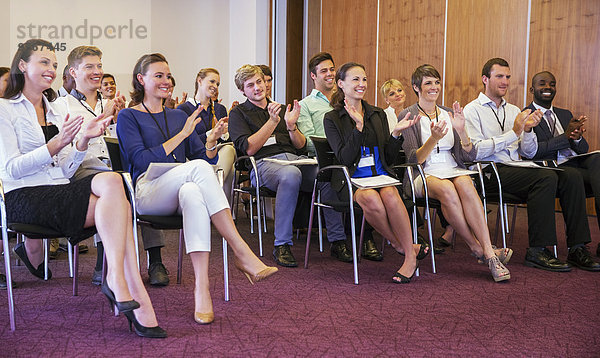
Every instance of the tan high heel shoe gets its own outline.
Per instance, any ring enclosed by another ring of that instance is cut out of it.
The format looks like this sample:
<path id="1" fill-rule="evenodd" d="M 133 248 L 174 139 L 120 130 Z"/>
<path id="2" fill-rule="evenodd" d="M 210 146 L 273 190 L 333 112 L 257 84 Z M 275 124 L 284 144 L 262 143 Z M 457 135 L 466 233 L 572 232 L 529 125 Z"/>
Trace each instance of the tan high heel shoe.
<path id="1" fill-rule="evenodd" d="M 205 313 L 195 312 L 194 318 L 196 322 L 202 325 L 206 325 L 212 323 L 214 320 L 214 312 Z"/>
<path id="2" fill-rule="evenodd" d="M 235 267 L 240 271 L 247 277 L 251 284 L 253 284 L 260 281 L 265 279 L 278 271 L 278 268 L 274 267 L 267 266 L 266 268 L 257 273 L 258 274 L 253 275 L 250 273 L 244 268 L 243 268 L 236 258 L 234 262 Z"/>

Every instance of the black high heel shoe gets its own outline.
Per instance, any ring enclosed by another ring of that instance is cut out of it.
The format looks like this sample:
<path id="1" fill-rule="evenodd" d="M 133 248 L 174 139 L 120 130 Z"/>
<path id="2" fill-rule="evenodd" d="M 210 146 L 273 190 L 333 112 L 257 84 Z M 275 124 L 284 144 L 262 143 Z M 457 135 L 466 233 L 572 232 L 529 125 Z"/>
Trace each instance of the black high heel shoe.
<path id="1" fill-rule="evenodd" d="M 167 338 L 167 332 L 159 326 L 151 327 L 146 327 L 140 324 L 137 320 L 133 312 L 129 311 L 124 313 L 127 318 L 129 322 L 129 328 L 132 332 L 132 323 L 136 334 L 141 337 L 152 338 Z"/>
<path id="2" fill-rule="evenodd" d="M 140 307 L 140 305 L 137 301 L 133 300 L 127 301 L 120 301 L 122 302 L 117 301 L 112 290 L 108 286 L 106 281 L 102 284 L 101 289 L 102 293 L 105 295 L 109 302 L 109 305 L 112 311 L 115 305 L 119 311 L 125 313 L 130 312 Z"/>
<path id="3" fill-rule="evenodd" d="M 396 272 L 392 278 L 392 282 L 398 284 L 405 284 L 410 283 L 416 272 L 419 266 L 419 264 L 417 260 L 417 264 L 413 273 L 410 277 L 407 277 L 403 275 L 398 272 Z M 400 280 L 399 281 L 394 279 L 395 278 L 400 278 Z"/>

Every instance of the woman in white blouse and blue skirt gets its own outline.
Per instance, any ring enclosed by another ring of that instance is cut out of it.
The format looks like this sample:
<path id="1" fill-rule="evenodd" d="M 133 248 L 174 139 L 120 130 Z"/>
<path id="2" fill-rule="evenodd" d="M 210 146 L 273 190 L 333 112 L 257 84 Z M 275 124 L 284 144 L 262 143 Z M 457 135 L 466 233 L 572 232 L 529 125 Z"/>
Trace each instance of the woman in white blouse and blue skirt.
<path id="1" fill-rule="evenodd" d="M 459 104 L 455 102 L 452 109 L 441 107 L 436 104 L 441 90 L 441 78 L 438 71 L 432 65 L 421 65 L 412 74 L 412 86 L 418 97 L 418 102 L 400 113 L 400 118 L 409 112 L 420 117 L 420 123 L 403 130 L 403 147 L 409 162 L 422 164 L 425 171 L 429 197 L 439 200 L 445 217 L 460 236 L 464 238 L 473 254 L 479 261 L 487 264 L 496 282 L 510 279 L 510 271 L 503 265 L 508 262 L 512 254 L 512 249 L 494 249 L 491 244 L 482 204 L 464 163 L 475 159 L 476 151 L 465 129 L 465 119 Z M 415 182 L 418 194 L 423 195 L 423 185 L 421 177 L 416 177 Z"/>

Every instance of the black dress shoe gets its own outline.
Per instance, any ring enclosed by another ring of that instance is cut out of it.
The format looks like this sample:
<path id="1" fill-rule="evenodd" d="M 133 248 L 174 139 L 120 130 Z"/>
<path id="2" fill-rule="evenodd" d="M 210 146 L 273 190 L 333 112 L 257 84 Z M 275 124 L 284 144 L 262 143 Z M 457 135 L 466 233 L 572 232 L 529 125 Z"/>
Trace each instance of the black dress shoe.
<path id="1" fill-rule="evenodd" d="M 169 282 L 168 272 L 165 267 L 161 262 L 155 262 L 150 265 L 148 270 L 149 280 L 150 285 L 157 286 L 168 286 Z"/>
<path id="2" fill-rule="evenodd" d="M 44 265 L 43 261 L 37 268 L 34 268 L 30 261 L 29 261 L 25 246 L 26 245 L 22 242 L 15 246 L 13 250 L 15 253 L 25 265 L 32 274 L 40 279 L 44 279 Z M 48 271 L 48 279 L 51 279 L 52 274 L 49 268 Z"/>
<path id="3" fill-rule="evenodd" d="M 418 260 L 422 260 L 423 259 L 429 254 L 430 250 L 425 251 L 425 248 L 430 248 L 430 244 L 419 232 L 417 238 L 417 243 L 421 245 L 417 258 Z M 444 248 L 438 246 L 434 246 L 434 254 L 440 254 L 445 252 Z"/>
<path id="4" fill-rule="evenodd" d="M 6 277 L 4 274 L 0 274 L 0 289 L 7 289 L 7 282 Z M 16 284 L 13 278 L 12 283 L 13 290 L 15 287 L 16 289 Z"/>
<path id="5" fill-rule="evenodd" d="M 100 286 L 102 283 L 102 270 L 94 270 L 93 273 L 92 277 L 91 282 L 93 285 Z"/>
<path id="6" fill-rule="evenodd" d="M 600 271 L 600 264 L 594 261 L 591 254 L 585 245 L 583 245 L 574 249 L 570 249 L 567 258 L 567 262 L 581 269 L 589 271 Z"/>
<path id="7" fill-rule="evenodd" d="M 280 245 L 274 247 L 273 255 L 276 263 L 281 266 L 288 267 L 296 267 L 298 266 L 297 262 L 292 253 L 289 244 L 284 244 Z"/>
<path id="8" fill-rule="evenodd" d="M 567 263 L 561 261 L 556 258 L 547 248 L 543 247 L 544 248 L 528 248 L 527 251 L 525 261 L 525 265 L 536 268 L 557 272 L 566 272 L 571 271 L 572 267 Z"/>
<path id="9" fill-rule="evenodd" d="M 374 241 L 371 239 L 363 242 L 363 246 L 362 257 L 368 260 L 377 261 L 381 261 L 383 260 L 383 256 L 379 250 L 377 248 Z"/>
<path id="10" fill-rule="evenodd" d="M 340 261 L 345 262 L 352 262 L 353 258 L 351 252 L 347 247 L 346 242 L 345 240 L 340 240 L 333 242 L 331 245 L 331 256 L 334 257 Z"/>

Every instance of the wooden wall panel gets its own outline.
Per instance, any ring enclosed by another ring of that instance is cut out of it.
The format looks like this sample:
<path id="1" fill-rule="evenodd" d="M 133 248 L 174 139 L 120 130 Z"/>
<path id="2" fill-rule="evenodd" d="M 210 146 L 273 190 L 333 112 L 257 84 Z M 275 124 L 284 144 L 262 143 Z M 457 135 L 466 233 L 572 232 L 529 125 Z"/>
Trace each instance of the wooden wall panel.
<path id="1" fill-rule="evenodd" d="M 302 99 L 302 66 L 303 44 L 303 2 L 300 0 L 287 1 L 287 5 L 286 54 L 286 103 L 292 103 L 294 99 L 298 100 Z"/>
<path id="2" fill-rule="evenodd" d="M 416 102 L 417 98 L 411 88 L 410 79 L 415 68 L 426 63 L 433 65 L 442 75 L 444 62 L 443 57 L 445 6 L 445 0 L 398 1 L 394 0 L 380 0 L 379 67 L 377 90 L 388 79 L 395 78 L 401 81 L 405 86 L 407 97 L 405 107 Z M 384 108 L 388 106 L 379 94 L 378 99 L 378 106 Z"/>
<path id="3" fill-rule="evenodd" d="M 376 58 L 377 12 L 378 0 L 322 0 L 322 12 L 323 16 L 322 29 L 322 41 L 321 50 L 331 53 L 338 68 L 344 63 L 352 61 L 365 65 L 369 84 L 365 99 L 370 103 L 374 103 Z"/>
<path id="4" fill-rule="evenodd" d="M 525 80 L 525 66 L 528 0 L 448 0 L 448 10 L 445 95 L 445 105 L 451 105 L 453 101 L 457 100 L 464 105 L 476 98 L 483 89 L 481 78 L 481 69 L 487 60 L 494 57 L 500 57 L 506 59 L 510 65 L 512 77 L 506 100 L 520 107 L 523 105 L 523 91 Z"/>
<path id="5" fill-rule="evenodd" d="M 586 135 L 591 150 L 600 149 L 600 92 L 599 88 L 600 74 L 596 67 L 600 54 L 600 1 L 594 0 L 533 0 L 532 5 L 529 69 L 528 87 L 531 86 L 531 78 L 535 73 L 545 70 L 552 72 L 557 79 L 557 92 L 553 105 L 571 110 L 575 116 L 586 114 L 589 118 Z M 532 95 L 528 93 L 528 104 L 532 99 Z"/>
<path id="6" fill-rule="evenodd" d="M 531 15 L 529 71 L 528 88 L 531 84 L 531 78 L 535 73 L 545 70 L 552 72 L 557 79 L 557 92 L 553 105 L 571 110 L 575 116 L 588 115 L 587 130 L 585 136 L 590 145 L 590 150 L 600 150 L 600 92 L 599 88 L 600 74 L 596 67 L 597 62 L 600 57 L 600 1 L 594 0 L 533 0 Z M 588 204 L 588 211 L 594 210 L 591 200 Z M 528 93 L 528 104 L 532 99 L 532 95 Z"/>
<path id="7" fill-rule="evenodd" d="M 321 0 L 304 0 L 308 2 L 308 19 L 307 38 L 303 40 L 307 42 L 307 53 L 306 64 L 308 67 L 308 62 L 310 58 L 320 51 L 321 39 Z M 314 87 L 314 84 L 310 76 L 310 71 L 307 67 L 306 76 L 306 95 L 310 94 L 310 93 Z"/>

